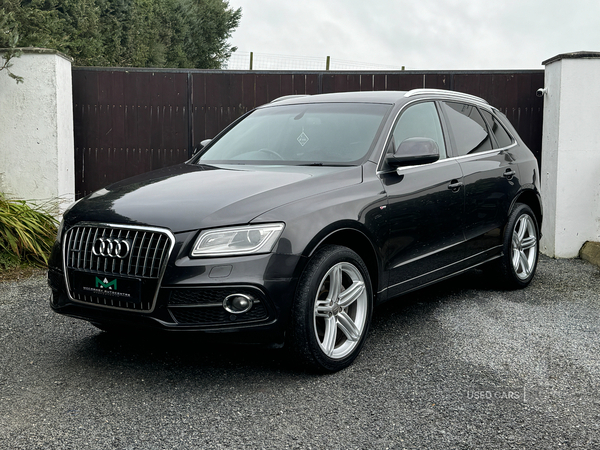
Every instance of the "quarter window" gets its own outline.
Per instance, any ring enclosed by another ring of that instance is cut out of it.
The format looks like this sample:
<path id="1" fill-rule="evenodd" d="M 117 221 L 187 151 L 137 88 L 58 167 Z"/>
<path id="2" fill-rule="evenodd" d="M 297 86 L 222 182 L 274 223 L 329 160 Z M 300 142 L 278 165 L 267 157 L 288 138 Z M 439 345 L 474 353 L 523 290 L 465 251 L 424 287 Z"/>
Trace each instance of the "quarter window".
<path id="1" fill-rule="evenodd" d="M 446 115 L 450 124 L 456 147 L 457 156 L 463 156 L 469 154 L 490 150 L 492 149 L 492 144 L 485 121 L 475 106 L 460 103 L 450 102 L 443 102 L 442 104 Z"/>
<path id="2" fill-rule="evenodd" d="M 438 113 L 434 102 L 424 102 L 412 106 L 403 112 L 394 129 L 393 136 L 395 145 L 394 149 L 398 148 L 401 143 L 406 139 L 419 137 L 432 139 L 437 143 L 440 153 L 440 159 L 446 158 L 446 149 Z"/>
<path id="3" fill-rule="evenodd" d="M 511 137 L 507 132 L 498 119 L 493 115 L 487 111 L 483 110 L 481 112 L 491 127 L 491 130 L 495 137 L 498 144 L 499 148 L 504 148 L 512 145 L 513 141 Z"/>

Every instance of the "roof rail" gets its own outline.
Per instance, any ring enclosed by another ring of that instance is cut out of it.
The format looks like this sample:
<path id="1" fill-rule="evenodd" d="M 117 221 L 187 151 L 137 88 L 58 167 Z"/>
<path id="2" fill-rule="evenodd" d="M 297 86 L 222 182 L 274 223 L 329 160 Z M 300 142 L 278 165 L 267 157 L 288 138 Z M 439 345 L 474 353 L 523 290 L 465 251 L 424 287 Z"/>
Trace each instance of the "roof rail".
<path id="1" fill-rule="evenodd" d="M 310 96 L 307 94 L 298 94 L 296 95 L 288 95 L 279 97 L 271 101 L 270 103 L 273 103 L 278 102 L 284 100 L 295 98 Z"/>
<path id="2" fill-rule="evenodd" d="M 453 91 L 440 89 L 428 89 L 420 88 L 418 89 L 414 89 L 406 92 L 405 97 L 411 97 L 417 95 L 428 94 L 430 95 L 435 94 L 439 95 L 441 94 L 450 97 L 458 99 L 469 100 L 479 102 L 490 105 L 487 101 L 479 97 L 472 95 L 460 92 Z"/>

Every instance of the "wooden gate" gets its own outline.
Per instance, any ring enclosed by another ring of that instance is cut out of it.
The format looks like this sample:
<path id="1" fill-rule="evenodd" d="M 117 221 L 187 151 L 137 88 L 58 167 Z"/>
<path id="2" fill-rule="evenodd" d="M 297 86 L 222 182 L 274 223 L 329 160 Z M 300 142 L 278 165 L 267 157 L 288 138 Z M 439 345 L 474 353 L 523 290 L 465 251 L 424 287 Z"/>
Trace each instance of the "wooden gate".
<path id="1" fill-rule="evenodd" d="M 544 70 L 513 71 L 379 72 L 255 72 L 152 69 L 77 68 L 73 70 L 76 189 L 77 199 L 106 185 L 137 174 L 186 161 L 199 141 L 212 137 L 247 111 L 283 95 L 375 90 L 408 90 L 416 88 L 435 88 L 461 91 L 484 98 L 504 112 L 527 144 L 540 160 L 541 150 L 543 101 L 534 94 L 544 83 Z"/>

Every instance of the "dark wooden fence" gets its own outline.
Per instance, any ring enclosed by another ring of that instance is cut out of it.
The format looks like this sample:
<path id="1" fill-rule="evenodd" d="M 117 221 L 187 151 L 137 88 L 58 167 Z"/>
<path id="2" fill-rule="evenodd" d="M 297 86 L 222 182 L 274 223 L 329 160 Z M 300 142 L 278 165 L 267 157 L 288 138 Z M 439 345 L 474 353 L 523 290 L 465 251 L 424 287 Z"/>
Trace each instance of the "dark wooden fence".
<path id="1" fill-rule="evenodd" d="M 141 173 L 185 161 L 190 157 L 195 144 L 205 138 L 210 138 L 248 110 L 284 95 L 370 90 L 409 90 L 415 88 L 437 88 L 461 91 L 482 97 L 504 112 L 527 144 L 540 160 L 541 146 L 543 101 L 534 94 L 545 83 L 543 70 L 515 71 L 378 72 L 374 73 L 326 72 L 259 72 L 135 69 L 73 68 L 76 189 L 78 198 L 113 182 Z"/>

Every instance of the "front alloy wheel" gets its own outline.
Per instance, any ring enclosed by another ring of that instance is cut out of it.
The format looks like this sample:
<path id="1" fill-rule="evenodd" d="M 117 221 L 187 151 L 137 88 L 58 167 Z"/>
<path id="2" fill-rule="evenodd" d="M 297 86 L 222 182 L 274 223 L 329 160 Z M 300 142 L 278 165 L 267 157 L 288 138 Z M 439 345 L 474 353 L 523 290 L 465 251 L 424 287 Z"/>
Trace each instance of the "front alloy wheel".
<path id="1" fill-rule="evenodd" d="M 358 269 L 353 265 L 347 262 L 342 262 L 333 266 L 327 273 L 320 283 L 314 305 L 314 330 L 317 341 L 322 351 L 329 357 L 333 359 L 342 359 L 351 353 L 357 346 L 365 330 L 368 309 L 367 292 L 364 280 Z"/>
<path id="2" fill-rule="evenodd" d="M 294 305 L 290 336 L 294 349 L 309 365 L 318 369 L 332 372 L 347 367 L 357 356 L 364 342 L 370 322 L 372 309 L 372 289 L 367 269 L 360 257 L 350 249 L 339 246 L 327 246 L 316 253 L 309 262 L 300 280 Z"/>

